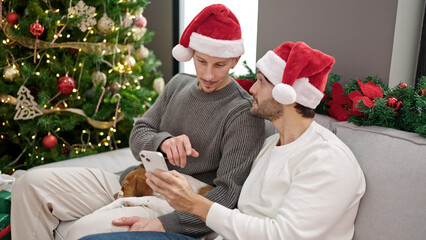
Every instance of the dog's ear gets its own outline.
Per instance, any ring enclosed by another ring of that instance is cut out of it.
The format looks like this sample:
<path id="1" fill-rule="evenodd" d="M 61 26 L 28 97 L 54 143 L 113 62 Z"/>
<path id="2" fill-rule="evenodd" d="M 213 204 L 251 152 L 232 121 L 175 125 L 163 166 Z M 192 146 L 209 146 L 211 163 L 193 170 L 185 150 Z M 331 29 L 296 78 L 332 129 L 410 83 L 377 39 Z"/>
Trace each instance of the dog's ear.
<path id="1" fill-rule="evenodd" d="M 134 190 L 133 187 L 134 187 L 133 184 L 135 177 L 135 175 L 132 171 L 124 180 L 122 183 L 122 187 L 121 190 L 123 193 L 124 194 L 120 197 L 133 197 Z"/>
<path id="2" fill-rule="evenodd" d="M 134 191 L 133 195 L 136 197 L 147 196 L 151 196 L 153 195 L 153 191 L 148 185 L 146 182 L 146 176 L 144 175 L 139 175 L 135 177 L 133 182 L 134 186 Z"/>

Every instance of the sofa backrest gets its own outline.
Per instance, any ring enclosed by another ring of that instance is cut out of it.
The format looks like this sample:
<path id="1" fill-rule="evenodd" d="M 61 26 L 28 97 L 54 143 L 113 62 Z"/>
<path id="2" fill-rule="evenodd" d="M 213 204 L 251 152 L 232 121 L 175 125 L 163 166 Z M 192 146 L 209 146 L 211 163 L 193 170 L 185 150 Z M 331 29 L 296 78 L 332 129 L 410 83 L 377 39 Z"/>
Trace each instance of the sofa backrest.
<path id="1" fill-rule="evenodd" d="M 399 240 L 403 239 L 420 240 L 426 239 L 426 139 L 416 134 L 388 128 L 374 126 L 360 127 L 348 122 L 339 122 L 334 124 L 336 134 L 354 153 L 364 173 L 366 180 L 366 192 L 360 203 L 360 207 L 355 224 L 354 240 Z"/>

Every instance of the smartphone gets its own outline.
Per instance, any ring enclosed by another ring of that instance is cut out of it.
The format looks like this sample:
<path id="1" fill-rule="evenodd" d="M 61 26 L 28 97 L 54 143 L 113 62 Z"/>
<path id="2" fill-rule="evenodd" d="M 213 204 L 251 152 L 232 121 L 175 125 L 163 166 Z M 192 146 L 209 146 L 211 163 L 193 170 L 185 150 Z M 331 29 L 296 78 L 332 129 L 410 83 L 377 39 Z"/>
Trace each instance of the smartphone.
<path id="1" fill-rule="evenodd" d="M 159 169 L 164 171 L 168 171 L 168 168 L 163 155 L 159 152 L 142 150 L 139 154 L 142 162 L 146 170 L 150 172 L 154 172 L 155 169 Z"/>

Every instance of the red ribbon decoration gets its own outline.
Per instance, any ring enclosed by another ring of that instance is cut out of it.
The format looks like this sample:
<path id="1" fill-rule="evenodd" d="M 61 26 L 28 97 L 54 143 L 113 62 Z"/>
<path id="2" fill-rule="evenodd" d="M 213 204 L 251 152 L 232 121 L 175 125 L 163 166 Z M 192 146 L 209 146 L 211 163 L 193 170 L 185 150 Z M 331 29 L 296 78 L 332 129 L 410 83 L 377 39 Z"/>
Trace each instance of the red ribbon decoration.
<path id="1" fill-rule="evenodd" d="M 105 88 L 103 86 L 102 88 L 102 93 L 99 99 L 95 112 L 96 114 L 98 112 L 101 102 L 101 101 L 103 97 L 105 92 Z"/>

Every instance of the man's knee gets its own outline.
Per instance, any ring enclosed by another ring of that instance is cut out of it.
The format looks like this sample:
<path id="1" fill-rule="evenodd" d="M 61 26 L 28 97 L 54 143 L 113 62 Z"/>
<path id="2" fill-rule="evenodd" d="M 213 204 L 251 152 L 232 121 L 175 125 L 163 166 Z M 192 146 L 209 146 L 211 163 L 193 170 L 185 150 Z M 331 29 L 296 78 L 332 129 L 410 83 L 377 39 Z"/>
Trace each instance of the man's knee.
<path id="1" fill-rule="evenodd" d="M 92 234 L 101 233 L 113 232 L 124 231 L 128 231 L 129 227 L 127 226 L 114 226 L 111 221 L 116 218 L 115 216 L 107 215 L 96 213 L 90 214 L 79 219 L 73 223 L 73 224 L 69 229 L 67 233 L 67 240 L 71 240 L 78 239 L 85 236 Z"/>
<path id="2" fill-rule="evenodd" d="M 33 188 L 37 186 L 41 186 L 45 183 L 46 179 L 46 176 L 49 176 L 46 171 L 48 169 L 40 169 L 38 170 L 28 171 L 17 179 L 13 186 L 12 191 L 12 196 L 15 194 L 21 195 L 21 194 L 26 192 L 27 191 L 31 188 Z"/>

